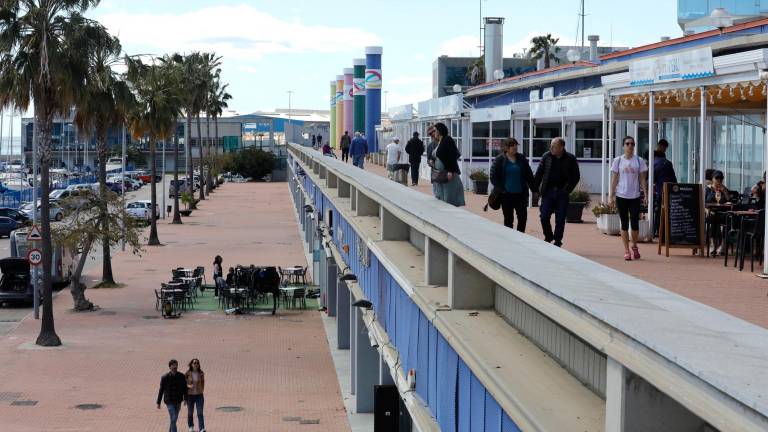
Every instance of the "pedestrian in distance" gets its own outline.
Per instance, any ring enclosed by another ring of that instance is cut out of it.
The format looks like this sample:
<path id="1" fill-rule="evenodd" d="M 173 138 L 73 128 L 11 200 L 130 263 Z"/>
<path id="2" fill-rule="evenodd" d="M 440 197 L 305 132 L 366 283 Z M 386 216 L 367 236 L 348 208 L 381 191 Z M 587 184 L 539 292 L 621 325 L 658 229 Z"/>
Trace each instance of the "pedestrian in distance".
<path id="1" fill-rule="evenodd" d="M 366 140 L 359 131 L 355 133 L 355 137 L 352 141 L 350 147 L 349 154 L 353 160 L 353 165 L 361 169 L 364 169 L 364 162 L 366 157 L 368 153 L 368 144 Z"/>
<path id="2" fill-rule="evenodd" d="M 615 158 L 611 165 L 611 174 L 610 199 L 611 205 L 617 207 L 621 225 L 620 229 L 622 243 L 624 247 L 624 259 L 628 261 L 641 259 L 638 246 L 639 232 L 639 220 L 641 205 L 647 205 L 648 190 L 647 185 L 647 178 L 648 168 L 644 160 L 635 154 L 635 141 L 633 137 L 627 135 L 623 140 L 624 154 Z M 629 231 L 631 227 L 632 248 L 630 253 L 629 238 Z"/>
<path id="3" fill-rule="evenodd" d="M 437 142 L 434 137 L 434 126 L 430 126 L 427 130 L 427 134 L 430 138 L 430 142 L 426 149 L 427 163 L 430 168 L 430 182 L 432 186 L 433 196 L 437 198 L 440 191 L 441 185 L 435 181 L 435 162 L 434 151 L 437 146 Z"/>
<path id="4" fill-rule="evenodd" d="M 235 285 L 235 271 L 233 267 L 228 268 L 228 274 L 227 274 L 225 282 L 227 287 L 234 287 Z"/>
<path id="5" fill-rule="evenodd" d="M 351 138 L 346 130 L 340 139 L 340 147 L 342 151 L 342 161 L 347 162 L 349 161 L 349 151 L 351 144 Z"/>
<path id="6" fill-rule="evenodd" d="M 205 425 L 203 409 L 204 409 L 204 397 L 205 375 L 201 368 L 199 359 L 196 358 L 191 360 L 188 366 L 188 370 L 185 375 L 187 390 L 187 404 L 188 412 L 187 421 L 189 432 L 194 432 L 194 423 L 193 421 L 195 410 L 197 413 L 199 432 L 205 432 Z"/>
<path id="7" fill-rule="evenodd" d="M 311 136 L 311 140 L 312 146 L 314 149 L 316 145 L 316 137 L 313 133 Z"/>
<path id="8" fill-rule="evenodd" d="M 561 247 L 563 238 L 570 193 L 574 190 L 580 179 L 580 172 L 576 157 L 565 150 L 565 141 L 561 136 L 551 139 L 550 151 L 544 154 L 538 167 L 534 178 L 535 182 L 535 188 L 539 193 L 542 200 L 540 208 L 540 218 L 545 241 L 549 243 L 554 242 L 555 246 Z M 553 233 L 551 223 L 551 216 L 555 214 L 555 229 Z"/>
<path id="9" fill-rule="evenodd" d="M 218 290 L 219 284 L 216 283 L 218 278 L 223 277 L 223 269 L 222 265 L 223 261 L 222 256 L 218 255 L 214 258 L 213 265 L 213 270 L 214 292 L 214 296 L 217 297 L 219 296 Z"/>
<path id="10" fill-rule="evenodd" d="M 169 372 L 162 376 L 156 403 L 159 410 L 161 406 L 161 401 L 165 402 L 169 415 L 170 421 L 169 432 L 177 432 L 177 422 L 182 403 L 186 403 L 187 399 L 187 382 L 184 374 L 178 372 L 178 363 L 174 358 L 168 362 Z"/>
<path id="11" fill-rule="evenodd" d="M 399 160 L 400 162 L 402 148 L 399 144 L 399 137 L 393 137 L 391 142 L 385 147 L 386 153 L 387 168 L 388 178 L 391 180 L 396 181 L 396 176 L 399 169 Z"/>
<path id="12" fill-rule="evenodd" d="M 461 172 L 459 168 L 458 159 L 460 155 L 459 151 L 455 142 L 449 134 L 445 124 L 438 122 L 431 131 L 431 135 L 437 143 L 436 147 L 433 151 L 434 167 L 435 172 L 432 177 L 439 186 L 437 189 L 437 198 L 447 203 L 458 207 L 465 205 L 464 192 L 464 188 L 460 176 Z"/>
<path id="13" fill-rule="evenodd" d="M 402 142 L 397 142 L 400 149 L 398 162 L 397 165 L 397 170 L 395 174 L 395 181 L 407 187 L 408 185 L 408 174 L 410 166 L 409 156 L 406 151 L 405 146 Z"/>
<path id="14" fill-rule="evenodd" d="M 336 158 L 336 156 L 333 150 L 328 142 L 327 142 L 323 145 L 322 149 L 322 153 L 324 157 L 325 156 Z"/>
<path id="15" fill-rule="evenodd" d="M 413 135 L 406 145 L 405 150 L 408 155 L 408 159 L 410 167 L 412 187 L 418 185 L 419 174 L 419 170 L 422 156 L 425 150 L 423 141 L 419 137 L 419 132 L 413 132 Z"/>
<path id="16" fill-rule="evenodd" d="M 501 144 L 501 153 L 495 158 L 490 171 L 490 180 L 495 192 L 497 188 L 501 191 L 501 205 L 504 218 L 504 226 L 514 229 L 514 219 L 516 213 L 518 222 L 517 227 L 518 232 L 525 232 L 527 217 L 527 211 L 529 196 L 529 191 L 534 191 L 534 178 L 532 170 L 528 161 L 524 154 L 518 152 L 519 144 L 515 138 L 507 138 Z"/>
<path id="17" fill-rule="evenodd" d="M 672 162 L 666 158 L 666 152 L 669 146 L 667 139 L 662 139 L 658 141 L 654 154 L 653 171 L 654 185 L 654 237 L 658 236 L 659 223 L 660 219 L 663 188 L 664 183 L 678 183 Z"/>
<path id="18" fill-rule="evenodd" d="M 315 148 L 319 148 L 322 147 L 322 135 L 317 135 L 317 147 Z"/>

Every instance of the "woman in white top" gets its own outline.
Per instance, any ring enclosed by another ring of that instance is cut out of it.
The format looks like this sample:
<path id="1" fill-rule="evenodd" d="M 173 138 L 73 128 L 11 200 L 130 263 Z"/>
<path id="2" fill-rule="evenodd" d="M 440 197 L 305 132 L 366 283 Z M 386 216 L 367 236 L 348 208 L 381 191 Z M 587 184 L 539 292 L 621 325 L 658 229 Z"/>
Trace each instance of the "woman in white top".
<path id="1" fill-rule="evenodd" d="M 621 223 L 621 239 L 625 250 L 624 259 L 628 261 L 641 258 L 638 247 L 639 229 L 639 219 L 641 203 L 645 206 L 647 197 L 647 176 L 648 168 L 644 160 L 635 155 L 635 139 L 628 135 L 623 141 L 624 154 L 614 159 L 611 166 L 612 177 L 610 193 L 611 205 L 617 207 Z M 630 253 L 629 240 L 629 232 L 630 225 L 632 232 L 632 247 Z"/>

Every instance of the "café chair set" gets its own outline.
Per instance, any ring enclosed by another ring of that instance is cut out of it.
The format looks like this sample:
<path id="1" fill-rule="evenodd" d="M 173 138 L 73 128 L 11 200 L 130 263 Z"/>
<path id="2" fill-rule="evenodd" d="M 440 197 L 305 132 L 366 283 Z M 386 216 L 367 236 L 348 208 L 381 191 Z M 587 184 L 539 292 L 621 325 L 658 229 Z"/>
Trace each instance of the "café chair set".
<path id="1" fill-rule="evenodd" d="M 161 290 L 155 290 L 156 310 L 160 310 L 162 306 L 163 316 L 167 318 L 180 316 L 182 310 L 186 312 L 187 308 L 193 309 L 197 302 L 197 298 L 202 287 L 205 281 L 204 267 L 200 266 L 193 269 L 183 268 L 182 267 L 171 270 L 172 278 L 168 283 L 161 283 Z"/>

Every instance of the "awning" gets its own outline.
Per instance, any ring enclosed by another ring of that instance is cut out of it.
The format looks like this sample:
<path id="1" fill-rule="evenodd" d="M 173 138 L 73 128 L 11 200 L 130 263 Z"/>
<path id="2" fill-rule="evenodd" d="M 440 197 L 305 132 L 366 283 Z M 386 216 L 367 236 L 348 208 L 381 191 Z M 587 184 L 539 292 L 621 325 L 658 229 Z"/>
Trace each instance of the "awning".
<path id="1" fill-rule="evenodd" d="M 604 106 L 604 95 L 601 93 L 597 94 L 582 95 L 562 97 L 549 100 L 530 102 L 530 113 L 532 119 L 540 121 L 558 121 L 562 118 L 570 120 L 592 120 L 602 118 Z"/>

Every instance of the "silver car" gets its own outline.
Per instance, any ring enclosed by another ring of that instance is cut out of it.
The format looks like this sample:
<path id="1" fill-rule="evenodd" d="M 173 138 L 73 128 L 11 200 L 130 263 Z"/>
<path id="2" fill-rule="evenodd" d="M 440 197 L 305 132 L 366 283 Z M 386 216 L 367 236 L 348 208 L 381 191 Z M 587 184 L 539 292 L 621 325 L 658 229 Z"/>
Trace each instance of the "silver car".
<path id="1" fill-rule="evenodd" d="M 51 202 L 49 210 L 49 216 L 51 220 L 60 221 L 64 218 L 63 209 L 56 202 Z M 29 202 L 23 204 L 19 210 L 30 219 L 32 219 L 33 203 Z M 38 221 L 41 217 L 41 206 L 39 200 L 36 207 L 36 217 Z"/>

